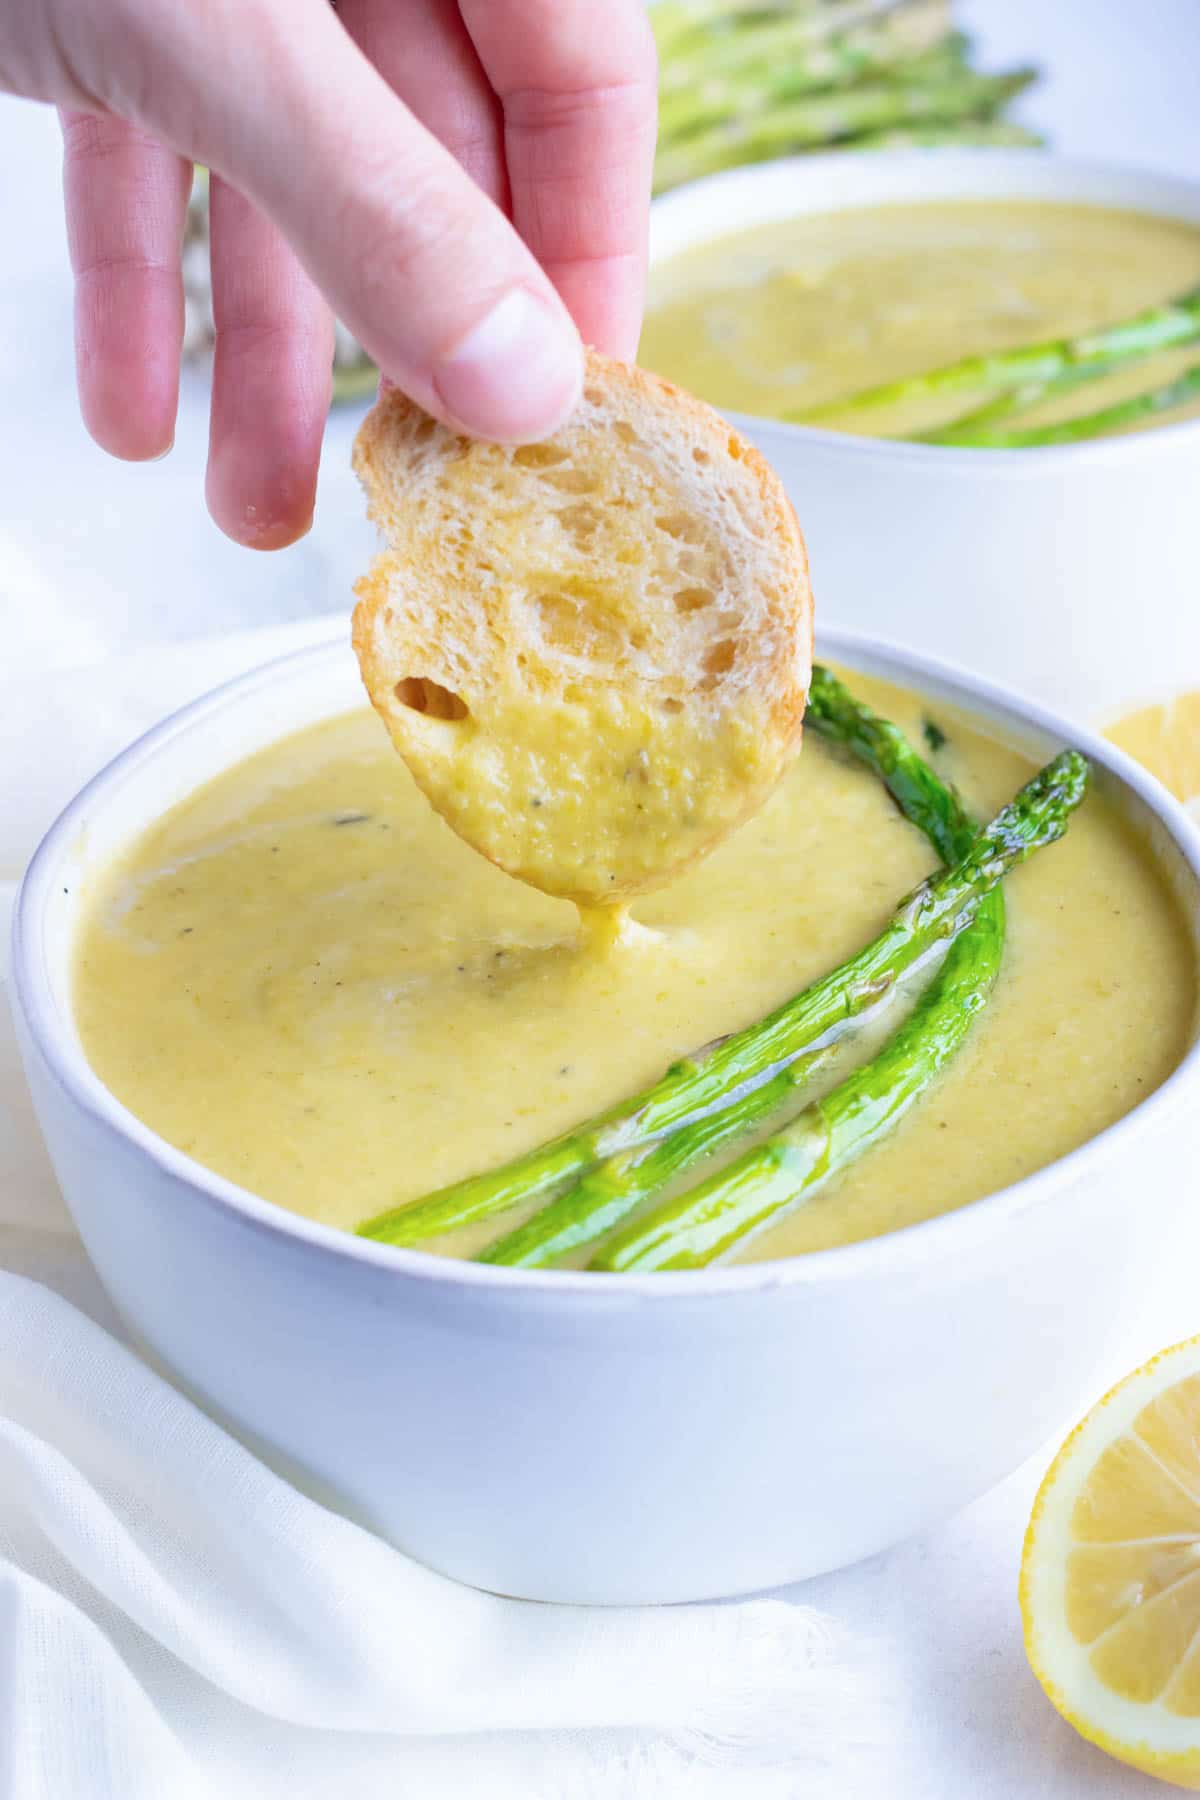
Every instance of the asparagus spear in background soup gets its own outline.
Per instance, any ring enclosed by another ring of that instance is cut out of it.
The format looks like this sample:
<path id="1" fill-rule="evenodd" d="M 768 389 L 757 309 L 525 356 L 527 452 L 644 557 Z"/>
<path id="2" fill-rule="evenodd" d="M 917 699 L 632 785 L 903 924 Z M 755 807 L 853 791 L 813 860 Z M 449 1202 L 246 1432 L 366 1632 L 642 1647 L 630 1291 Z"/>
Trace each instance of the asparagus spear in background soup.
<path id="1" fill-rule="evenodd" d="M 878 1055 L 785 1127 L 706 1181 L 635 1220 L 606 1244 L 590 1266 L 610 1273 L 692 1269 L 713 1263 L 824 1187 L 897 1125 L 954 1055 L 989 996 L 1000 968 L 1004 931 L 1003 913 L 988 903 L 948 951 L 944 963 L 905 1024 Z M 1007 810 L 1007 830 L 1023 844 L 1023 856 L 1061 836 L 1087 788 L 1088 764 L 1076 752 L 1065 752 L 1036 776 Z"/>
<path id="2" fill-rule="evenodd" d="M 988 420 L 977 415 L 972 423 L 963 422 L 956 431 L 929 437 L 923 441 L 977 448 L 1024 449 L 1087 442 L 1145 422 L 1182 407 L 1200 399 L 1200 365 L 1195 365 L 1173 380 L 1152 389 L 1125 398 L 1097 410 L 1051 424 L 1021 429 L 1019 425 L 1006 429 L 994 412 Z M 1039 404 L 1050 395 L 1043 393 L 1028 403 Z"/>
<path id="3" fill-rule="evenodd" d="M 880 408 L 961 392 L 1020 389 L 1054 381 L 1090 364 L 1109 372 L 1115 365 L 1194 341 L 1200 332 L 1200 285 L 1167 302 L 1151 307 L 1128 319 L 1076 335 L 959 360 L 943 367 L 873 387 L 805 412 L 785 415 L 793 421 L 812 424 L 833 421 L 846 428 L 861 414 L 866 422 Z"/>
<path id="4" fill-rule="evenodd" d="M 1036 408 L 1075 393 L 1143 359 L 1117 359 L 1071 366 L 1050 379 L 1030 382 L 1018 387 L 1002 390 L 979 407 L 975 407 L 946 425 L 913 435 L 909 441 L 941 445 L 971 445 L 979 435 L 1002 423 L 1007 423 Z"/>

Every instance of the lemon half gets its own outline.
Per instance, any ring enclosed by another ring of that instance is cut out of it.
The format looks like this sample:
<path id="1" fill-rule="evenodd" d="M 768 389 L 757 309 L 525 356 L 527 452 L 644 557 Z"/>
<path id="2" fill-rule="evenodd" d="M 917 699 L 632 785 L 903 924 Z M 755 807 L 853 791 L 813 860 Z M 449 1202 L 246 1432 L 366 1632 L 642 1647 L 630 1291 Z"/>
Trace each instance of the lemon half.
<path id="1" fill-rule="evenodd" d="M 1200 1337 L 1160 1353 L 1107 1394 L 1066 1440 L 1042 1482 L 1026 1535 L 1020 1579 L 1020 1598 L 1028 1658 L 1049 1699 L 1078 1732 L 1111 1755 L 1149 1774 L 1193 1790 L 1200 1787 Z"/>
<path id="2" fill-rule="evenodd" d="M 1195 814 L 1200 817 L 1200 690 L 1192 690 L 1164 703 L 1148 706 L 1127 715 L 1108 727 L 1106 734 L 1110 740 L 1140 763 Z"/>

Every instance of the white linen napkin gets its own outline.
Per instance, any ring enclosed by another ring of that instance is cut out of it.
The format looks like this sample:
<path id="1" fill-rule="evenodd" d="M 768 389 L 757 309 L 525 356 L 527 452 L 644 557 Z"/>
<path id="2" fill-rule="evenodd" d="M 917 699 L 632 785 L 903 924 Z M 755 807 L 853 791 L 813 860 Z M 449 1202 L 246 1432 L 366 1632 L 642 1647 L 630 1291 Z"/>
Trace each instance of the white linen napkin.
<path id="1" fill-rule="evenodd" d="M 0 1689 L 9 1715 L 0 1757 L 6 1800 L 223 1800 L 484 1792 L 496 1796 L 694 1792 L 782 1793 L 783 1771 L 753 1765 L 843 1738 L 847 1685 L 818 1616 L 780 1601 L 664 1609 L 563 1609 L 493 1598 L 434 1574 L 290 1488 L 83 1313 L 41 1284 L 0 1272 Z"/>
<path id="2" fill-rule="evenodd" d="M 294 1490 L 136 1358 L 87 1265 L 37 1137 L 5 1006 L 0 1014 L 0 1800 L 301 1800 L 487 1794 L 490 1800 L 631 1800 L 640 1795 L 848 1796 L 876 1785 L 846 1778 L 859 1759 L 863 1692 L 879 1700 L 871 1654 L 855 1639 L 850 1650 L 813 1609 L 780 1600 L 662 1609 L 553 1608 L 484 1596 L 436 1575 Z M 143 726 L 232 673 L 325 633 L 326 621 L 144 652 L 87 672 L 0 683 L 0 766 L 23 772 L 0 802 L 0 874 L 9 896 L 39 829 L 82 780 Z"/>

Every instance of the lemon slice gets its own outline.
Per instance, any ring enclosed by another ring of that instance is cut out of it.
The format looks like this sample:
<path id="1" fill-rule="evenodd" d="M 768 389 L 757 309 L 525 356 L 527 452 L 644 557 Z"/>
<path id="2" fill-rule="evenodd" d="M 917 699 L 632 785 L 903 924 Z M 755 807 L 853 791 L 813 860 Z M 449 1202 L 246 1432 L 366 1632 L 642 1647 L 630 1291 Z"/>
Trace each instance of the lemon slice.
<path id="1" fill-rule="evenodd" d="M 1158 1354 L 1106 1395 L 1069 1436 L 1042 1482 L 1026 1536 L 1019 1587 L 1026 1648 L 1035 1673 L 1053 1704 L 1084 1737 L 1127 1764 L 1180 1786 L 1200 1789 L 1200 1337 Z"/>
<path id="2" fill-rule="evenodd" d="M 1155 776 L 1199 818 L 1200 814 L 1200 690 L 1192 690 L 1164 703 L 1149 706 L 1127 715 L 1108 728 L 1106 734 L 1110 740 L 1133 757 Z"/>

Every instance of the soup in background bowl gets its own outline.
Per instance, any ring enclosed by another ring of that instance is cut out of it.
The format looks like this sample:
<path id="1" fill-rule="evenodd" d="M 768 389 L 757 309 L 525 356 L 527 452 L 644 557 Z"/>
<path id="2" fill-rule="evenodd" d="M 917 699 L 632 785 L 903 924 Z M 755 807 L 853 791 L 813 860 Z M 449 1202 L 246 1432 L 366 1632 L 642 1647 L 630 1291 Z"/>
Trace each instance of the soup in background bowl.
<path id="1" fill-rule="evenodd" d="M 838 403 L 863 390 L 916 377 L 964 357 L 982 357 L 1099 330 L 1200 287 L 1200 222 L 1052 200 L 982 199 L 914 201 L 798 215 L 722 236 L 658 262 L 653 271 L 639 355 L 645 365 L 726 410 L 788 420 L 821 409 L 823 424 L 839 429 Z M 1193 343 L 1139 358 L 1006 420 L 1011 429 L 1057 425 L 1174 381 L 1200 361 L 1200 308 Z M 865 415 L 843 415 L 845 427 L 875 436 L 909 438 L 946 424 L 996 395 L 982 382 L 977 390 L 910 394 Z M 1177 422 L 1200 413 L 1199 393 L 1123 430 Z"/>

